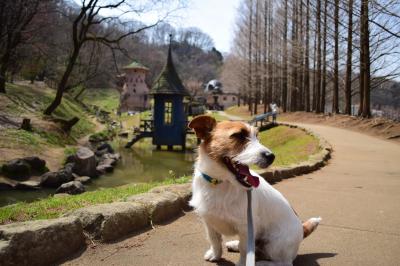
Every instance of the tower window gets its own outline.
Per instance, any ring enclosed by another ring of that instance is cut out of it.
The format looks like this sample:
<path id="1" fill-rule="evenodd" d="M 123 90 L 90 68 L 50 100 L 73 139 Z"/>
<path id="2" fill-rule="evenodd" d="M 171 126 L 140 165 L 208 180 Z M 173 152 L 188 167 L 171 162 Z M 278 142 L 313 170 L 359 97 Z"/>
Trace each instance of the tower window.
<path id="1" fill-rule="evenodd" d="M 170 101 L 165 101 L 164 106 L 164 124 L 167 125 L 171 125 L 172 123 L 172 102 Z"/>

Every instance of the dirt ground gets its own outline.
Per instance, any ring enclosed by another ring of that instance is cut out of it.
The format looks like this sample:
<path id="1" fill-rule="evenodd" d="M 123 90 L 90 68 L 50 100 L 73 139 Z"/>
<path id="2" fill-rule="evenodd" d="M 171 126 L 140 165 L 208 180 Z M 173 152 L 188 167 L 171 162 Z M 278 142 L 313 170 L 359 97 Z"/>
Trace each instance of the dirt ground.
<path id="1" fill-rule="evenodd" d="M 396 142 L 400 144 L 400 123 L 390 120 L 383 118 L 367 118 L 369 119 L 345 115 L 327 115 L 303 112 L 296 112 L 292 113 L 285 113 L 278 116 L 278 121 L 285 121 L 298 123 L 319 124 L 327 125 L 351 130 L 374 136 Z"/>

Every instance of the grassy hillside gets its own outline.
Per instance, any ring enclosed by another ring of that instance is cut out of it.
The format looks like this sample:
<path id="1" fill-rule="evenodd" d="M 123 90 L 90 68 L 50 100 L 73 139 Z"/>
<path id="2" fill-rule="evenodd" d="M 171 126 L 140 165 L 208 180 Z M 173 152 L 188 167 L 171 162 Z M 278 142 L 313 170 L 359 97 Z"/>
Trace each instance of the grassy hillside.
<path id="1" fill-rule="evenodd" d="M 85 104 L 98 106 L 99 107 L 104 110 L 110 112 L 116 111 L 119 105 L 119 100 L 120 96 L 118 91 L 116 89 L 108 88 L 93 88 L 89 89 L 86 89 L 84 93 L 80 97 Z"/>
<path id="2" fill-rule="evenodd" d="M 79 104 L 74 101 L 69 95 L 65 95 L 61 104 L 53 114 L 53 117 L 68 120 L 75 116 L 80 118 L 79 122 L 74 126 L 69 135 L 61 130 L 60 125 L 48 117 L 43 116 L 42 112 L 50 103 L 54 99 L 55 91 L 49 88 L 42 83 L 34 84 L 17 83 L 19 84 L 7 84 L 7 94 L 0 94 L 0 115 L 12 121 L 13 123 L 0 122 L 0 163 L 20 156 L 37 155 L 51 158 L 51 149 L 61 148 L 67 145 L 75 144 L 76 140 L 94 131 L 95 126 L 88 115 Z M 30 118 L 33 129 L 31 132 L 19 130 L 17 125 L 21 122 L 22 118 Z"/>

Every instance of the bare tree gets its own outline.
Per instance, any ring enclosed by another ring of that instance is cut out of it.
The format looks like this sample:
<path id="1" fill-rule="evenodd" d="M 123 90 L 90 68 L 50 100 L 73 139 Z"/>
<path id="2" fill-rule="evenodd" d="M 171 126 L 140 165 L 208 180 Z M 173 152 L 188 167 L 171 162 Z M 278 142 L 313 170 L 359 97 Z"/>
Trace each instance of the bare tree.
<path id="1" fill-rule="evenodd" d="M 353 0 L 348 0 L 348 21 L 347 28 L 348 26 L 347 37 L 347 56 L 346 67 L 345 88 L 345 113 L 349 115 L 351 115 L 351 102 L 352 104 L 351 97 L 352 97 L 351 92 L 352 69 L 352 47 L 353 43 L 352 39 L 353 35 L 352 31 L 353 29 Z"/>
<path id="2" fill-rule="evenodd" d="M 100 16 L 103 11 L 115 12 L 123 10 L 121 15 L 131 12 L 140 12 L 141 8 L 136 10 L 131 1 L 127 0 L 109 1 L 100 2 L 96 0 L 83 0 L 79 11 L 73 20 L 71 33 L 72 37 L 72 46 L 65 69 L 59 82 L 58 82 L 56 95 L 52 103 L 45 109 L 44 114 L 47 115 L 51 115 L 61 102 L 64 92 L 66 92 L 71 74 L 75 66 L 81 50 L 85 43 L 90 42 L 97 42 L 113 49 L 118 49 L 121 41 L 127 37 L 132 36 L 157 25 L 166 18 L 165 17 L 158 20 L 152 24 L 148 25 L 135 25 L 127 30 L 116 32 L 111 28 L 102 32 L 99 30 L 100 26 L 106 24 L 110 25 L 115 24 L 122 26 L 126 25 L 116 16 Z"/>
<path id="3" fill-rule="evenodd" d="M 6 84 L 6 74 L 12 58 L 18 46 L 25 42 L 30 36 L 27 31 L 30 23 L 38 12 L 41 0 L 15 0 L 13 1 L 0 1 L 0 93 L 6 93 L 5 82 Z M 41 2 L 45 4 L 46 0 Z"/>

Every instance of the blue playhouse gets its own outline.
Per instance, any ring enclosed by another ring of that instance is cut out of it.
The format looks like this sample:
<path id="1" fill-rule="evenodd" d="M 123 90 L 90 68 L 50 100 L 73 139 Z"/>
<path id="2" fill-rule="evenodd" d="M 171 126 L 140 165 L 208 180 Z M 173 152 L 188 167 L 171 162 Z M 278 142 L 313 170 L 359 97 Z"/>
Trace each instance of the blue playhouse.
<path id="1" fill-rule="evenodd" d="M 141 119 L 140 128 L 140 132 L 134 136 L 132 140 L 126 144 L 125 148 L 130 148 L 134 143 L 143 138 L 150 137 L 152 138 L 152 143 L 157 146 L 157 149 L 161 149 L 162 146 L 167 146 L 168 150 L 172 150 L 174 146 L 181 146 L 183 151 L 185 148 L 187 129 L 187 115 L 183 101 L 185 96 L 191 96 L 183 85 L 177 73 L 172 59 L 171 48 L 171 42 L 169 45 L 167 60 L 166 64 L 150 90 L 150 95 L 152 95 L 154 101 L 153 114 L 152 119 Z"/>

